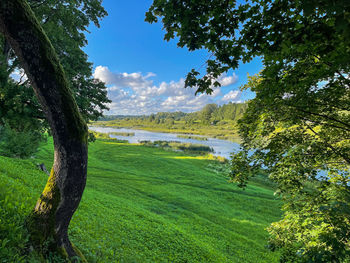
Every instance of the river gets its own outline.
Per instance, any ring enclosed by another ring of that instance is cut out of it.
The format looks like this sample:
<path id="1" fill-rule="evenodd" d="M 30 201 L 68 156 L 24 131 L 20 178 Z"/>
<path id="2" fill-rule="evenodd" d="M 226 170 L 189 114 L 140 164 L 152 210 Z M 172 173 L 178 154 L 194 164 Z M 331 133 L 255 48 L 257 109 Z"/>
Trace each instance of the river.
<path id="1" fill-rule="evenodd" d="M 228 159 L 230 158 L 230 153 L 239 150 L 239 144 L 234 142 L 214 138 L 210 138 L 206 141 L 192 139 L 178 138 L 177 135 L 188 135 L 188 134 L 156 132 L 143 130 L 134 129 L 122 128 L 100 127 L 92 126 L 88 129 L 95 131 L 104 133 L 117 132 L 123 132 L 134 133 L 134 136 L 128 136 L 110 135 L 111 137 L 129 141 L 131 143 L 137 143 L 140 141 L 155 141 L 159 140 L 164 141 L 178 141 L 184 143 L 200 144 L 205 145 L 212 147 L 214 151 L 213 155 L 224 157 Z"/>

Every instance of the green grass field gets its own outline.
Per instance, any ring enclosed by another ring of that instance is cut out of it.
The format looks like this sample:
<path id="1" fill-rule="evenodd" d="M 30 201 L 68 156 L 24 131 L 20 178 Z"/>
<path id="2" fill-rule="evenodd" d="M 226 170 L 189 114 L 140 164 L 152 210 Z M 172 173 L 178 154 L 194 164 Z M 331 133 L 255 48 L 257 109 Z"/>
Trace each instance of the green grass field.
<path id="1" fill-rule="evenodd" d="M 245 262 L 278 262 L 278 255 L 265 248 L 268 236 L 264 228 L 281 216 L 280 203 L 273 195 L 272 189 L 257 182 L 253 183 L 244 191 L 227 182 L 227 178 L 221 173 L 216 162 L 207 160 L 203 157 L 198 157 L 144 146 L 98 140 L 89 147 L 89 162 L 87 186 L 80 206 L 72 220 L 70 228 L 70 238 L 81 250 L 90 262 Z M 48 144 L 43 146 L 34 160 L 23 160 L 0 157 L 0 262 L 34 262 L 38 257 L 34 254 L 22 254 L 28 235 L 23 225 L 26 215 L 31 211 L 47 180 L 47 175 L 36 168 L 35 163 L 44 162 L 49 169 L 53 158 L 51 139 Z"/>

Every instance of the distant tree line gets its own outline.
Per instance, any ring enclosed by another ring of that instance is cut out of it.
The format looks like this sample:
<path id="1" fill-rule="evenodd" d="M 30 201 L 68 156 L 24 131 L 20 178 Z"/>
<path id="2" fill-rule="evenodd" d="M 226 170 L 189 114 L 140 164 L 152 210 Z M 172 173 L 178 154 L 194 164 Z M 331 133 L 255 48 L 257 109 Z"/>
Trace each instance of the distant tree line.
<path id="1" fill-rule="evenodd" d="M 220 106 L 216 104 L 208 104 L 198 111 L 190 113 L 185 113 L 180 111 L 172 112 L 163 112 L 153 113 L 149 115 L 136 115 L 132 116 L 128 115 L 106 115 L 98 119 L 101 121 L 122 120 L 134 120 L 145 121 L 156 124 L 174 124 L 175 121 L 184 121 L 187 125 L 191 125 L 195 123 L 200 123 L 206 125 L 214 125 L 219 122 L 226 121 L 236 121 L 242 117 L 248 105 L 244 103 L 231 103 L 233 102 Z"/>

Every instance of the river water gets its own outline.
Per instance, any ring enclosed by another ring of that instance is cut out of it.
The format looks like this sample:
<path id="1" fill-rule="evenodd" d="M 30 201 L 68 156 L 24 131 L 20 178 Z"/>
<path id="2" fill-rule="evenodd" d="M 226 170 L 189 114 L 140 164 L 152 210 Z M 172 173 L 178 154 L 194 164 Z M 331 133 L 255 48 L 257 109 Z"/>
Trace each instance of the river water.
<path id="1" fill-rule="evenodd" d="M 231 153 L 239 150 L 239 144 L 234 142 L 214 138 L 210 138 L 206 141 L 192 139 L 178 138 L 177 135 L 185 135 L 178 133 L 172 133 L 154 132 L 142 130 L 123 128 L 100 127 L 92 126 L 88 129 L 95 131 L 104 133 L 115 132 L 125 132 L 134 133 L 134 136 L 128 136 L 110 135 L 111 137 L 129 141 L 131 143 L 136 143 L 147 140 L 152 142 L 157 140 L 166 141 L 178 141 L 183 143 L 187 143 L 198 144 L 206 145 L 213 148 L 214 152 L 213 154 L 217 156 L 221 156 L 229 159 Z"/>

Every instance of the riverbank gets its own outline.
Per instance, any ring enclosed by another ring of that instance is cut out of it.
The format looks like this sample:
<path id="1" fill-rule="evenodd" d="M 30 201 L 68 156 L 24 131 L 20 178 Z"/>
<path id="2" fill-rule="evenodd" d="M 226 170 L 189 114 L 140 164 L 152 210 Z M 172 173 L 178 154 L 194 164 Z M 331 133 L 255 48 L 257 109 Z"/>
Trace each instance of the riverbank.
<path id="1" fill-rule="evenodd" d="M 176 151 L 180 151 L 191 154 L 205 155 L 209 157 L 208 158 L 222 162 L 227 162 L 228 160 L 226 158 L 210 154 L 215 151 L 212 148 L 206 145 L 201 144 L 187 143 L 182 143 L 178 141 L 164 141 L 160 140 L 154 141 L 146 140 L 142 141 L 142 140 L 137 143 L 144 146 L 161 148 L 167 150 Z M 122 143 L 128 143 L 128 140 L 121 140 L 116 137 L 124 137 L 135 136 L 134 132 L 131 133 L 127 132 L 107 132 L 109 133 L 98 132 L 90 130 L 90 131 L 96 139 L 100 139 L 107 140 L 111 142 Z M 179 137 L 179 135 L 176 136 Z"/>
<path id="2" fill-rule="evenodd" d="M 154 132 L 173 133 L 177 133 L 189 135 L 198 135 L 239 143 L 242 142 L 237 131 L 236 123 L 232 121 L 228 121 L 211 125 L 212 124 L 204 125 L 199 123 L 195 123 L 190 126 L 182 121 L 174 121 L 172 125 L 156 124 L 150 124 L 121 119 L 110 121 L 101 121 L 93 122 L 89 125 L 94 126 L 116 128 L 120 129 L 121 128 L 132 129 L 145 130 Z"/>
<path id="3" fill-rule="evenodd" d="M 110 127 L 96 126 L 90 126 L 90 130 L 93 131 L 106 134 L 99 136 L 107 136 L 107 138 L 112 137 L 132 143 L 139 143 L 143 141 L 147 141 L 154 142 L 158 141 L 177 142 L 185 144 L 199 144 L 207 146 L 213 149 L 213 155 L 223 157 L 229 159 L 232 152 L 234 152 L 238 150 L 240 146 L 239 143 L 207 137 L 207 140 L 198 140 L 195 138 L 191 138 L 180 136 L 177 135 L 182 135 L 184 134 L 172 133 L 167 133 L 161 132 L 149 131 L 142 129 L 131 129 Z M 131 133 L 135 135 L 129 136 L 113 135 L 115 132 L 119 133 Z"/>

